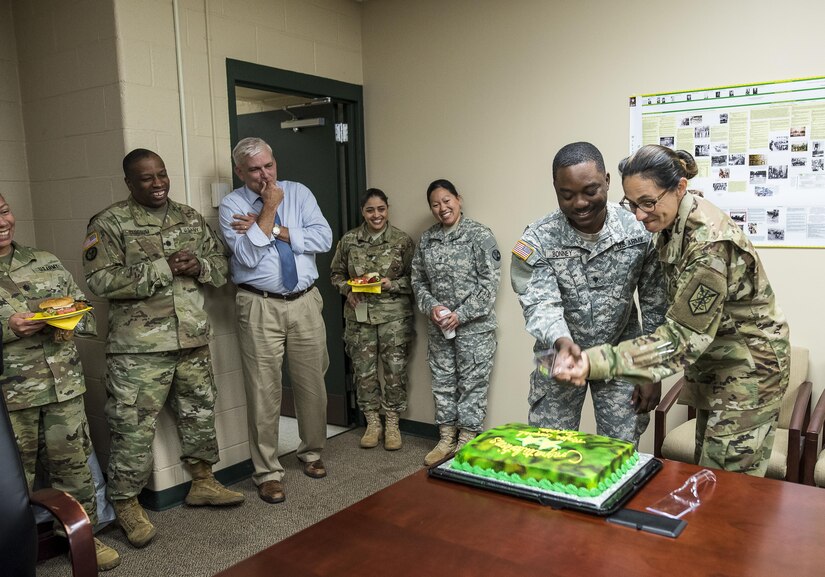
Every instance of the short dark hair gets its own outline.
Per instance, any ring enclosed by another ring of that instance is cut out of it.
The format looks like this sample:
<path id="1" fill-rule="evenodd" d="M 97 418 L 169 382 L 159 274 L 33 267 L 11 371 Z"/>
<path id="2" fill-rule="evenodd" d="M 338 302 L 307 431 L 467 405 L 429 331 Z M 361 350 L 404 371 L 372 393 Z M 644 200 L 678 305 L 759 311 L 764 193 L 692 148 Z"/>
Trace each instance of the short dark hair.
<path id="1" fill-rule="evenodd" d="M 634 175 L 639 175 L 643 178 L 653 180 L 662 190 L 671 190 L 677 187 L 681 178 L 691 179 L 698 174 L 698 168 L 693 157 L 689 152 L 682 150 L 675 151 L 667 147 L 659 145 L 645 145 L 619 163 L 618 168 L 622 176 L 622 180 Z"/>
<path id="2" fill-rule="evenodd" d="M 161 158 L 158 154 L 150 150 L 141 148 L 137 148 L 128 153 L 123 159 L 122 166 L 124 176 L 128 178 L 128 172 L 134 164 L 146 158 L 154 157 Z"/>
<path id="3" fill-rule="evenodd" d="M 554 181 L 556 177 L 558 169 L 565 167 L 573 166 L 587 162 L 593 162 L 602 174 L 606 173 L 606 170 L 603 156 L 599 149 L 589 142 L 575 142 L 566 145 L 559 150 L 555 156 L 553 161 L 552 170 Z"/>
<path id="4" fill-rule="evenodd" d="M 430 193 L 439 188 L 442 188 L 446 190 L 456 197 L 460 196 L 455 186 L 449 180 L 445 179 L 437 179 L 430 184 L 427 189 L 427 198 L 428 204 L 430 201 Z"/>
<path id="5" fill-rule="evenodd" d="M 382 200 L 385 204 L 389 205 L 387 196 L 381 189 L 375 188 L 368 188 L 365 192 L 361 197 L 360 202 L 360 208 L 363 209 L 368 200 L 373 197 L 377 197 Z"/>

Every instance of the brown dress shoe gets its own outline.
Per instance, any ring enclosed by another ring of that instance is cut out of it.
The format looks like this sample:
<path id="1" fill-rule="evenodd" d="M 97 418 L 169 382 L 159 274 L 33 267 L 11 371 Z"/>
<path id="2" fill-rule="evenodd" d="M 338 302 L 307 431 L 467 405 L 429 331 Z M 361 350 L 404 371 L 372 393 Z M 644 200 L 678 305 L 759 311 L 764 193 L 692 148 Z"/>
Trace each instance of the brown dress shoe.
<path id="1" fill-rule="evenodd" d="M 305 462 L 303 465 L 303 472 L 309 477 L 317 479 L 325 477 L 327 474 L 325 467 L 321 459 L 310 462 Z"/>
<path id="2" fill-rule="evenodd" d="M 260 484 L 257 488 L 259 497 L 264 501 L 273 504 L 283 502 L 285 499 L 285 495 L 282 483 L 279 481 L 266 481 Z"/>

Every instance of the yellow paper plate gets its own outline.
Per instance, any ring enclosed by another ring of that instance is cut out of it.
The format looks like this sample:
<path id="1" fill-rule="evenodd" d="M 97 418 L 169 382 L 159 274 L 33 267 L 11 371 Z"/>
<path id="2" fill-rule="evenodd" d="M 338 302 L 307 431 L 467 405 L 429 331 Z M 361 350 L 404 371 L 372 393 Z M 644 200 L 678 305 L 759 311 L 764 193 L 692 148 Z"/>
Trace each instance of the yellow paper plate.
<path id="1" fill-rule="evenodd" d="M 37 313 L 33 316 L 29 318 L 32 320 L 43 320 L 48 324 L 55 327 L 67 330 L 73 330 L 79 322 L 84 314 L 91 310 L 94 307 L 89 307 L 76 311 L 60 315 L 49 316 L 45 316 L 41 313 Z"/>
<path id="2" fill-rule="evenodd" d="M 363 284 L 355 283 L 351 280 L 348 280 L 347 283 L 352 289 L 353 292 L 378 293 L 381 294 L 381 282 Z"/>

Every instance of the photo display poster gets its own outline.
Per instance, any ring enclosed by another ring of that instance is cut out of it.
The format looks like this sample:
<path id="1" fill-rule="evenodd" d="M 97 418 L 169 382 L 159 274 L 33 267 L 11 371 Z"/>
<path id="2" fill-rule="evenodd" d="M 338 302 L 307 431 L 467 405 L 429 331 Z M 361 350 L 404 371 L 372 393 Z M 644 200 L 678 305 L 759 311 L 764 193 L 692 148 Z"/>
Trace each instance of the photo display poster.
<path id="1" fill-rule="evenodd" d="M 630 98 L 630 152 L 634 152 L 643 145 L 658 144 L 687 151 L 694 155 L 700 172 L 689 184 L 689 188 L 701 190 L 706 198 L 728 213 L 749 237 L 755 246 L 766 247 L 825 248 L 825 77 L 634 96 Z"/>

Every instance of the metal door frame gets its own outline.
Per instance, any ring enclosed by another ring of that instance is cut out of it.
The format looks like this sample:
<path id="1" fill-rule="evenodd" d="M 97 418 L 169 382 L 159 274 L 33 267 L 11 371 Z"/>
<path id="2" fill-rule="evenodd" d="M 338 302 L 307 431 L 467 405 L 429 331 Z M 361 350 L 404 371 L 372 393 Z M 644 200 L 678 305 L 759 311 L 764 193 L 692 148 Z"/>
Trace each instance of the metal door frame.
<path id="1" fill-rule="evenodd" d="M 230 136 L 230 147 L 234 147 L 239 140 L 237 123 L 236 86 L 313 98 L 331 97 L 336 115 L 336 121 L 348 124 L 348 140 L 340 145 L 338 150 L 339 176 L 343 171 L 344 177 L 339 180 L 340 210 L 340 230 L 344 233 L 358 224 L 360 215 L 358 200 L 361 191 L 366 189 L 363 98 L 363 86 L 232 59 L 226 59 L 227 88 Z M 355 423 L 358 414 L 348 363 L 348 356 L 343 354 L 347 368 L 346 380 L 348 423 Z M 243 185 L 232 170 L 235 187 Z M 342 332 L 344 321 L 342 317 L 341 322 Z"/>

